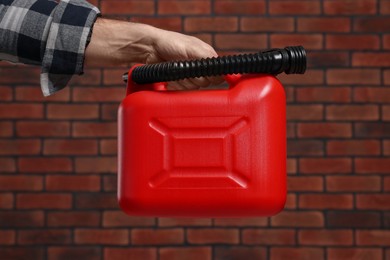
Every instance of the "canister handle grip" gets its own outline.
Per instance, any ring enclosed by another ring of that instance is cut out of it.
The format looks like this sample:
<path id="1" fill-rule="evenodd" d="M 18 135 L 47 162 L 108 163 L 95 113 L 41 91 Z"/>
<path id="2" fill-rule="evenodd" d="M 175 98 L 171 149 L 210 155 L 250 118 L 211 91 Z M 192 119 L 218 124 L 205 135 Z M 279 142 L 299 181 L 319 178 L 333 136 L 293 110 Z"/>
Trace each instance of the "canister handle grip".
<path id="1" fill-rule="evenodd" d="M 185 61 L 176 61 L 137 66 L 129 73 L 123 74 L 123 79 L 126 83 L 129 79 L 128 75 L 131 75 L 131 79 L 134 83 L 141 84 L 148 84 L 158 82 L 165 82 L 185 79 L 186 78 L 192 78 L 210 76 L 216 76 L 240 73 L 257 73 L 278 74 L 284 72 L 287 74 L 303 74 L 306 70 L 306 50 L 301 46 L 290 46 L 283 49 L 273 49 L 251 54 L 232 55 L 195 60 Z"/>

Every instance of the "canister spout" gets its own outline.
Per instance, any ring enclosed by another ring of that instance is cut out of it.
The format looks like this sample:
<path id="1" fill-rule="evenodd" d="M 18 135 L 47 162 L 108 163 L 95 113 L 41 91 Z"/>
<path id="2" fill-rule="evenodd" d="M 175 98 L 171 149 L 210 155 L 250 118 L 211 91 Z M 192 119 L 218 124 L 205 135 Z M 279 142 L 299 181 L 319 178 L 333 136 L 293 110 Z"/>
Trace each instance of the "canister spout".
<path id="1" fill-rule="evenodd" d="M 198 60 L 165 62 L 161 63 L 138 66 L 132 72 L 131 76 L 133 82 L 140 84 L 145 84 L 157 82 L 163 82 L 179 80 L 187 78 L 192 78 L 208 76 L 216 76 L 240 73 L 257 73 L 278 74 L 284 72 L 287 74 L 303 74 L 306 70 L 306 50 L 301 46 L 290 46 L 283 49 L 273 49 L 252 54 L 246 54 L 225 56 L 202 59 Z M 123 79 L 126 83 L 128 79 L 128 74 L 124 74 Z"/>

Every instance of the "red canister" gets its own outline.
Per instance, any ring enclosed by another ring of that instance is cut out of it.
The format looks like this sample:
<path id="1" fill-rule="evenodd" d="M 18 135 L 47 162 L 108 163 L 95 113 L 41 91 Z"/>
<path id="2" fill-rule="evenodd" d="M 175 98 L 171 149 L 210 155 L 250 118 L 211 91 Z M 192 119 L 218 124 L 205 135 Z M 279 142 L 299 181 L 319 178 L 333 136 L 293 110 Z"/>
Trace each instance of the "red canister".
<path id="1" fill-rule="evenodd" d="M 286 196 L 286 136 L 285 93 L 281 84 L 274 76 L 258 74 L 254 75 L 231 75 L 226 77 L 229 84 L 229 89 L 182 91 L 166 91 L 166 83 L 140 85 L 128 80 L 128 94 L 121 104 L 118 114 L 119 128 L 119 154 L 118 197 L 121 208 L 130 215 L 169 217 L 229 217 L 270 216 L 276 214 L 284 207 Z"/>

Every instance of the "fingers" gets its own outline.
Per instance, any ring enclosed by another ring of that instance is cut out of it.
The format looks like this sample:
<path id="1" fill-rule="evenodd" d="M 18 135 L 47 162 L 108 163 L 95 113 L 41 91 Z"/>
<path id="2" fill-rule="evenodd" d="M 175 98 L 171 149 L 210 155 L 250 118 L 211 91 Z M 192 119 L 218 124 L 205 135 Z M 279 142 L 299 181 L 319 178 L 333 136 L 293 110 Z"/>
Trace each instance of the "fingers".
<path id="1" fill-rule="evenodd" d="M 191 78 L 178 81 L 169 82 L 168 87 L 169 90 L 192 90 L 202 88 L 206 88 L 212 85 L 216 86 L 222 83 L 224 80 L 222 76 L 217 76 L 219 77 L 209 77 Z"/>

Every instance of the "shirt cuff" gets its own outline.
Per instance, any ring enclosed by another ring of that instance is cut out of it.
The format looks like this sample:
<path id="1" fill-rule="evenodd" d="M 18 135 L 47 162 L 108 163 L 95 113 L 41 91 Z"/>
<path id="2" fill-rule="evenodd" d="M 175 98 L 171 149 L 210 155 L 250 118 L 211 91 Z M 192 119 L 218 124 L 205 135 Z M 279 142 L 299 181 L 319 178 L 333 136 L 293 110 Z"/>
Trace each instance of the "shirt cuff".
<path id="1" fill-rule="evenodd" d="M 83 70 L 85 51 L 91 32 L 93 25 L 100 13 L 96 7 L 82 0 L 63 0 L 58 3 L 52 15 L 52 20 L 49 31 L 45 49 L 42 61 L 42 68 L 40 78 L 42 91 L 44 96 L 48 96 L 65 87 L 73 76 L 82 74 Z"/>

